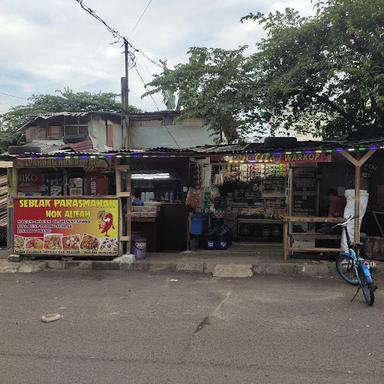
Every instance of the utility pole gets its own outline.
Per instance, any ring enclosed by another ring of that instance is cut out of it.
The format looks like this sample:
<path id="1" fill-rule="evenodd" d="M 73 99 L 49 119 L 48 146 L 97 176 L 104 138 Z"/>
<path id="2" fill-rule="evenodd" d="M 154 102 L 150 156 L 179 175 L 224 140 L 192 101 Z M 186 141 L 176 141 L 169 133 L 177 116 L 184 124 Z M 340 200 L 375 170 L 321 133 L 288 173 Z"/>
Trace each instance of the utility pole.
<path id="1" fill-rule="evenodd" d="M 129 82 L 128 78 L 129 62 L 129 44 L 128 40 L 124 37 L 124 46 L 125 68 L 125 76 L 121 78 L 121 91 L 122 113 L 121 119 L 122 137 L 122 147 L 128 149 L 131 147 L 131 141 L 129 129 Z"/>

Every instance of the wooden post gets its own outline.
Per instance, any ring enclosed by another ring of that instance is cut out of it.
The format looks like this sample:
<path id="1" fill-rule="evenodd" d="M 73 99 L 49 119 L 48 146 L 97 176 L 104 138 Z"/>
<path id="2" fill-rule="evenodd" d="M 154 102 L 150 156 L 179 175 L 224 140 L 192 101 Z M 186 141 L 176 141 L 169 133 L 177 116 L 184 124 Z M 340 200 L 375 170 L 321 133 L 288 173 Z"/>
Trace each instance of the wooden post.
<path id="1" fill-rule="evenodd" d="M 288 221 L 284 219 L 283 226 L 283 258 L 284 262 L 287 262 L 288 260 L 288 253 L 289 243 L 289 223 Z"/>
<path id="2" fill-rule="evenodd" d="M 356 217 L 358 217 L 360 212 L 360 185 L 361 169 L 360 165 L 356 165 L 355 168 L 355 202 L 354 213 Z M 360 241 L 360 225 L 361 219 L 360 217 L 354 221 L 354 243 L 356 243 Z"/>
<path id="3" fill-rule="evenodd" d="M 119 231 L 120 243 L 120 253 L 124 253 L 124 249 L 128 253 L 130 253 L 131 247 L 131 172 L 128 165 L 120 165 L 118 158 L 116 161 L 115 177 L 116 179 L 116 195 L 119 199 L 120 207 Z M 122 180 L 122 176 L 124 173 L 126 176 L 126 183 L 123 187 Z M 123 210 L 123 205 L 125 205 L 127 209 Z"/>
<path id="4" fill-rule="evenodd" d="M 119 168 L 118 170 L 119 161 L 120 160 L 116 159 L 115 167 L 115 187 L 116 191 L 115 192 L 117 198 L 118 196 L 119 200 L 119 242 L 120 240 L 119 247 L 119 251 L 120 255 L 123 254 L 123 249 L 124 243 L 122 242 L 123 230 L 123 213 L 122 202 L 120 197 L 121 189 L 121 174 Z"/>
<path id="5" fill-rule="evenodd" d="M 8 196 L 7 213 L 13 217 L 8 217 L 8 228 L 9 232 L 7 235 L 7 248 L 14 250 L 14 235 L 13 231 L 14 217 L 14 203 L 13 198 L 18 196 L 18 169 L 16 166 L 16 162 L 13 162 L 13 168 L 8 168 L 8 176 L 11 180 L 8 186 Z"/>
<path id="6" fill-rule="evenodd" d="M 127 253 L 131 253 L 132 235 L 132 228 L 131 224 L 132 220 L 132 206 L 131 185 L 131 177 L 132 173 L 129 169 L 126 172 L 126 192 L 125 196 L 127 205 L 126 228 L 126 232 L 127 240 L 126 245 L 127 243 Z"/>
<path id="7" fill-rule="evenodd" d="M 18 169 L 14 166 L 11 171 L 12 173 L 12 178 L 11 191 L 12 197 L 16 197 L 18 193 Z"/>
<path id="8" fill-rule="evenodd" d="M 358 152 L 355 159 L 350 153 L 346 152 L 341 153 L 345 158 L 355 166 L 355 208 L 354 210 L 355 216 L 360 216 L 360 188 L 361 168 L 376 151 L 377 150 L 368 150 L 360 160 Z M 360 223 L 363 218 L 359 218 L 358 221 L 354 221 L 354 241 L 355 243 L 360 241 Z"/>

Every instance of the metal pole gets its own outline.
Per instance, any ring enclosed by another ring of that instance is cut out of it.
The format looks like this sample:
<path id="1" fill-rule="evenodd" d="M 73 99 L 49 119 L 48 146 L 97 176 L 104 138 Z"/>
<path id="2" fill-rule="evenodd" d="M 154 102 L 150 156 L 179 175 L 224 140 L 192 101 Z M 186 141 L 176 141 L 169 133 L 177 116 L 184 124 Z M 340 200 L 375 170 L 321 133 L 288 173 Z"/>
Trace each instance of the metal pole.
<path id="1" fill-rule="evenodd" d="M 125 72 L 125 76 L 121 78 L 121 102 L 122 106 L 121 123 L 121 148 L 130 148 L 129 122 L 129 105 L 128 96 L 129 92 L 128 83 L 129 59 L 129 45 L 128 41 L 124 38 L 124 54 Z"/>
<path id="2" fill-rule="evenodd" d="M 123 141 L 122 146 L 126 148 L 130 148 L 131 146 L 130 140 L 129 123 L 129 81 L 128 77 L 129 65 L 129 45 L 128 40 L 124 39 L 124 53 L 125 61 L 124 59 L 125 65 L 125 77 L 123 78 L 122 85 L 123 118 L 123 137 L 124 137 Z"/>

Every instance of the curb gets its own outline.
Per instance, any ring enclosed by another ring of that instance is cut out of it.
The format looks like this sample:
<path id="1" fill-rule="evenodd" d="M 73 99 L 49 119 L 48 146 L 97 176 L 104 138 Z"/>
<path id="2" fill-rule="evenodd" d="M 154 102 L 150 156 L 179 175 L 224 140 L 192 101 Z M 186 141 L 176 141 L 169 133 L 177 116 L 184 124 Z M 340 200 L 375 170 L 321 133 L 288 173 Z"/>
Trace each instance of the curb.
<path id="1" fill-rule="evenodd" d="M 323 278 L 336 276 L 336 271 L 334 263 L 325 261 L 290 263 L 276 263 L 260 262 L 256 264 L 214 263 L 207 261 L 162 261 L 144 260 L 129 262 L 103 261 L 91 260 L 86 261 L 74 260 L 49 260 L 45 261 L 35 260 L 23 260 L 19 262 L 14 262 L 6 260 L 0 260 L 0 273 L 32 273 L 44 271 L 83 270 L 114 271 L 112 270 L 135 271 L 158 273 L 164 272 L 177 273 L 190 273 L 203 274 L 220 278 L 255 277 L 266 275 L 302 276 Z M 379 270 L 384 271 L 384 263 L 381 263 Z"/>

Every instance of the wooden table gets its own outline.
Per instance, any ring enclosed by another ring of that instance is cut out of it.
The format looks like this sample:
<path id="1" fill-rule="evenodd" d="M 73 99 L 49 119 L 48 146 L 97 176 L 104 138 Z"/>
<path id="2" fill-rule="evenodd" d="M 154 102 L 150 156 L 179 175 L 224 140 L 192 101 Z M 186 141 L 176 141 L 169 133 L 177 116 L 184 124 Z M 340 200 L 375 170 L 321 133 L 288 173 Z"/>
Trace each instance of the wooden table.
<path id="1" fill-rule="evenodd" d="M 340 248 L 330 248 L 310 247 L 304 248 L 292 247 L 292 240 L 296 238 L 298 240 L 332 239 L 336 240 L 342 236 L 336 234 L 308 233 L 292 233 L 289 231 L 290 223 L 331 223 L 336 224 L 344 221 L 345 219 L 341 218 L 325 217 L 303 216 L 284 216 L 283 219 L 283 260 L 287 262 L 290 252 L 340 252 Z"/>

